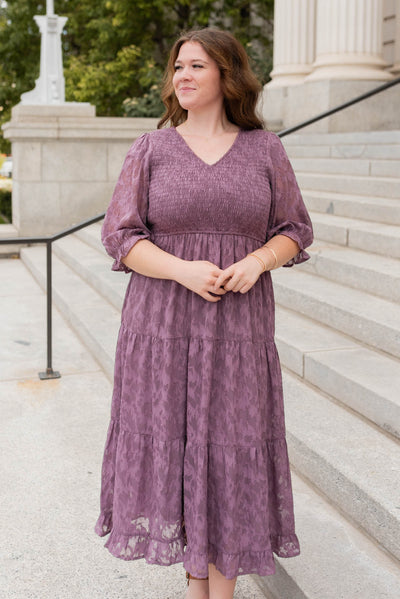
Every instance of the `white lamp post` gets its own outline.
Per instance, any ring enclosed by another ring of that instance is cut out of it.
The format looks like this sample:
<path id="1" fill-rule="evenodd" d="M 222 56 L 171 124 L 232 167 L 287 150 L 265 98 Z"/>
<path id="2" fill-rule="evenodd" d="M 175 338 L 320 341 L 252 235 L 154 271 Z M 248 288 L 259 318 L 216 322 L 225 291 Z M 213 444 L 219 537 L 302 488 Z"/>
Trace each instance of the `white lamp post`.
<path id="1" fill-rule="evenodd" d="M 61 17 L 54 14 L 54 0 L 46 0 L 46 15 L 35 16 L 34 19 L 40 29 L 41 37 L 40 76 L 36 81 L 34 89 L 21 95 L 21 103 L 27 105 L 48 105 L 61 104 L 65 102 L 65 83 L 63 73 L 62 58 L 61 35 L 63 29 L 67 21 L 67 17 Z"/>

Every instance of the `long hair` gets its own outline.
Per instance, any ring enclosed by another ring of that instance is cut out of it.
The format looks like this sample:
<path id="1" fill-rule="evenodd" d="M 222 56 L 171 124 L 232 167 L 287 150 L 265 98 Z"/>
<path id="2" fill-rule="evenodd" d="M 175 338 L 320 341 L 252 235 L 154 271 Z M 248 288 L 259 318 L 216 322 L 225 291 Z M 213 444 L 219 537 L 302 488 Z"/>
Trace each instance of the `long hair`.
<path id="1" fill-rule="evenodd" d="M 224 99 L 224 107 L 228 120 L 243 129 L 247 130 L 264 128 L 263 120 L 256 114 L 256 107 L 262 87 L 251 69 L 246 51 L 238 40 L 229 32 L 211 28 L 184 32 L 174 44 L 170 52 L 168 63 L 164 75 L 161 97 L 166 109 L 158 124 L 159 129 L 169 120 L 174 127 L 186 121 L 188 111 L 181 107 L 175 94 L 172 82 L 175 70 L 174 66 L 181 47 L 186 42 L 199 42 L 205 51 L 216 63 L 220 71 L 221 81 L 221 87 Z"/>

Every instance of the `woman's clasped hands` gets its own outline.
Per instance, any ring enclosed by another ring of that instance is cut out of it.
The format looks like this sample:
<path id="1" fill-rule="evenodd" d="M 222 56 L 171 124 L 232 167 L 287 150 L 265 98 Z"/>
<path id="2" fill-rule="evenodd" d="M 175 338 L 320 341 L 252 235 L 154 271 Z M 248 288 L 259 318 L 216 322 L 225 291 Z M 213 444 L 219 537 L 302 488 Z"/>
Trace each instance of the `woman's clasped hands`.
<path id="1" fill-rule="evenodd" d="M 180 274 L 178 282 L 199 295 L 208 301 L 215 302 L 221 300 L 221 296 L 230 291 L 244 293 L 248 292 L 256 282 L 263 270 L 259 262 L 250 256 L 246 257 L 223 270 L 211 262 L 202 260 L 194 261 L 185 261 L 185 265 Z"/>

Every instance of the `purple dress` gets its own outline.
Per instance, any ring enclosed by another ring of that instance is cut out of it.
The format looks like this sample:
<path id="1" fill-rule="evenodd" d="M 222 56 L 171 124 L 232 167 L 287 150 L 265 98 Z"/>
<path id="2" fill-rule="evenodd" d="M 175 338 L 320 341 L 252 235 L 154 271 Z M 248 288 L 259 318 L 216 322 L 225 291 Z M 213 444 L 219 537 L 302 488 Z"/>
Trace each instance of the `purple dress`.
<path id="1" fill-rule="evenodd" d="M 274 235 L 284 234 L 297 242 L 301 251 L 288 265 L 299 263 L 309 258 L 304 249 L 312 243 L 312 227 L 288 158 L 277 135 L 261 130 L 240 130 L 231 148 L 214 165 L 207 164 L 194 154 L 174 127 L 142 134 L 129 149 L 104 222 L 101 237 L 108 253 L 115 258 L 113 269 L 131 273 L 123 308 L 116 354 L 113 400 L 102 471 L 101 512 L 95 530 L 101 537 L 110 533 L 106 546 L 114 556 L 127 560 L 143 558 L 150 564 L 168 565 L 180 562 L 194 576 L 206 578 L 210 561 L 228 578 L 250 573 L 267 575 L 275 573 L 273 553 L 286 558 L 300 553 L 294 526 L 292 491 L 286 444 L 280 363 L 274 341 L 274 300 L 270 272 L 264 272 L 247 294 L 229 292 L 213 304 L 175 281 L 152 278 L 131 271 L 120 261 L 137 241 L 146 238 L 162 249 L 185 260 L 207 260 L 224 269 L 261 246 Z"/>

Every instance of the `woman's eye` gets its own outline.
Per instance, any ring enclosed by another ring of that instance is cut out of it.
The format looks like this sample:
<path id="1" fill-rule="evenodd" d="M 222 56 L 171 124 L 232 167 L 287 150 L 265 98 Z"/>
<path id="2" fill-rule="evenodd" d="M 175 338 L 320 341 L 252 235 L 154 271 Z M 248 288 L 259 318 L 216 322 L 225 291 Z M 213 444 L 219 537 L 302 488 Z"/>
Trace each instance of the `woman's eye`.
<path id="1" fill-rule="evenodd" d="M 203 68 L 203 65 L 199 64 L 193 64 L 192 67 L 195 68 Z M 181 65 L 175 65 L 174 68 L 175 71 L 179 70 L 183 68 Z"/>

